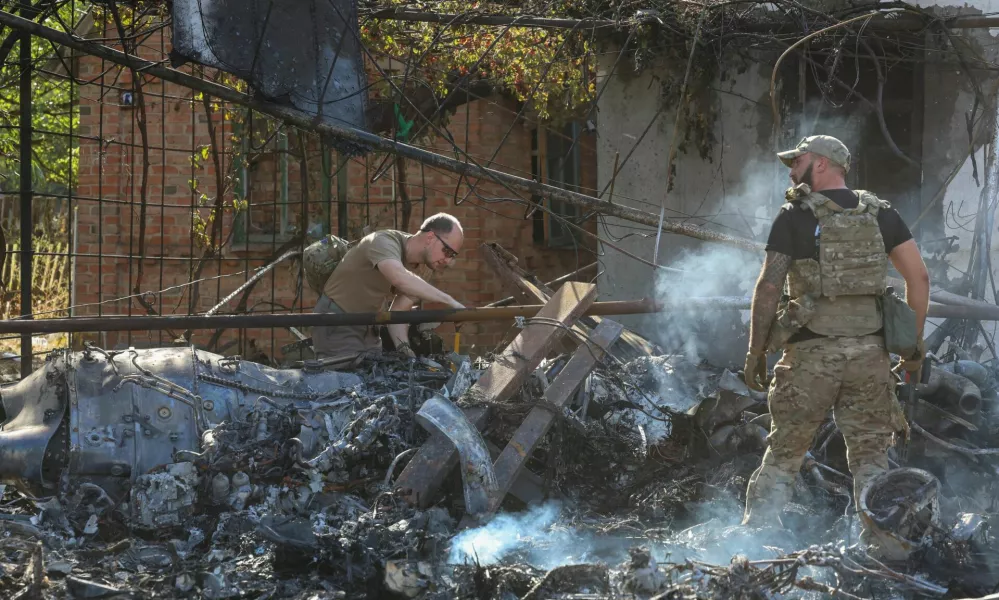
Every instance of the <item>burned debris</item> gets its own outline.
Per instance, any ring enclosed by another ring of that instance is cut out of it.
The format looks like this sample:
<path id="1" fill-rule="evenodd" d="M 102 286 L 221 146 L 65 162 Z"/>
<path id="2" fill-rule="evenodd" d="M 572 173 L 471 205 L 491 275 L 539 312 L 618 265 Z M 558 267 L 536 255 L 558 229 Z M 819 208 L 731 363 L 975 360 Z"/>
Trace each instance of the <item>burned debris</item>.
<path id="1" fill-rule="evenodd" d="M 831 419 L 821 429 L 797 480 L 796 501 L 781 514 L 783 528 L 753 529 L 739 525 L 746 482 L 765 448 L 769 422 L 765 395 L 749 390 L 737 374 L 665 354 L 609 318 L 594 322 L 578 316 L 594 298 L 591 284 L 568 283 L 552 294 L 539 290 L 542 312 L 521 322 L 518 334 L 502 353 L 473 362 L 455 353 L 414 359 L 390 354 L 366 357 L 334 372 L 308 362 L 301 368 L 275 368 L 190 347 L 56 352 L 30 377 L 2 390 L 4 421 L 0 442 L 4 510 L 0 517 L 0 587 L 6 597 L 317 598 L 758 598 L 775 596 L 946 597 L 985 595 L 993 585 L 995 505 L 996 373 L 993 365 L 964 359 L 935 362 L 927 382 L 916 386 L 912 437 L 891 454 L 896 467 L 871 483 L 853 508 L 842 437 Z M 859 519 L 872 521 L 880 535 L 875 548 L 859 541 Z"/>

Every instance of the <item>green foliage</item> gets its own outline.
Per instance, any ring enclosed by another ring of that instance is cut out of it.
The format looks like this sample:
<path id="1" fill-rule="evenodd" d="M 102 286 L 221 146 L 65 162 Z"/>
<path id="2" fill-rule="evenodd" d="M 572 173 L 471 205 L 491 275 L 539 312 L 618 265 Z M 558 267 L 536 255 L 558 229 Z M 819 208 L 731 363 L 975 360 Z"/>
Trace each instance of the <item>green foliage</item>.
<path id="1" fill-rule="evenodd" d="M 32 78 L 32 124 L 34 129 L 32 170 L 34 190 L 45 193 L 65 193 L 76 184 L 79 153 L 78 134 L 78 108 L 75 102 L 78 90 L 67 78 L 67 68 L 70 64 L 70 53 L 63 48 L 60 56 L 56 54 L 53 44 L 36 37 L 31 40 L 32 62 L 35 68 Z M 20 185 L 19 127 L 21 114 L 19 91 L 20 68 L 18 62 L 20 49 L 16 44 L 0 69 L 0 190 L 8 192 L 17 190 Z M 76 23 L 85 12 L 83 2 L 76 3 L 76 14 L 72 14 L 72 6 L 68 3 L 58 10 L 58 14 L 45 20 L 45 26 L 62 29 L 61 23 Z"/>
<path id="2" fill-rule="evenodd" d="M 541 119 L 556 119 L 591 101 L 595 93 L 595 66 L 591 56 L 591 42 L 581 33 L 562 30 L 557 31 L 520 27 L 489 27 L 474 25 L 454 27 L 431 23 L 415 23 L 392 20 L 370 20 L 361 24 L 362 40 L 377 57 L 388 56 L 409 65 L 407 88 L 430 86 L 440 98 L 446 96 L 454 81 L 464 78 L 468 81 L 485 80 L 522 102 L 531 102 Z M 503 4 L 441 0 L 412 2 L 408 0 L 384 0 L 379 7 L 404 6 L 408 9 L 442 13 L 462 13 L 479 9 L 489 14 L 523 14 L 520 8 Z M 392 98 L 395 94 L 388 82 L 375 82 L 372 96 Z M 559 2 L 546 3 L 546 11 L 535 16 L 561 17 Z M 395 79 L 395 84 L 402 88 L 403 76 Z"/>

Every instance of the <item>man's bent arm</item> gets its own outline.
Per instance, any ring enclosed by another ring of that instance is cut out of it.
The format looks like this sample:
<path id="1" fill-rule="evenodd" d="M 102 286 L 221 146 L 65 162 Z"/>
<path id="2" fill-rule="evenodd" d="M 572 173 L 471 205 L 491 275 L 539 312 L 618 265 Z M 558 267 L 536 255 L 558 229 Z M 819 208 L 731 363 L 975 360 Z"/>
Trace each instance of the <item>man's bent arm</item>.
<path id="1" fill-rule="evenodd" d="M 752 300 L 749 342 L 749 352 L 753 354 L 764 354 L 767 337 L 783 290 L 784 281 L 792 259 L 787 255 L 773 251 L 767 251 L 765 261 L 755 287 Z"/>
<path id="2" fill-rule="evenodd" d="M 408 343 L 408 334 L 409 324 L 389 324 L 387 329 L 394 344 L 398 348 L 404 343 Z M 415 305 L 415 301 L 411 298 L 403 294 L 399 294 L 394 299 L 390 307 L 391 311 L 407 311 L 412 309 Z"/>
<path id="3" fill-rule="evenodd" d="M 401 293 L 411 298 L 431 302 L 437 302 L 445 304 L 453 308 L 464 308 L 464 306 L 449 295 L 426 282 L 418 276 L 408 270 L 399 260 L 381 260 L 376 267 L 389 282 L 393 286 Z"/>
<path id="4" fill-rule="evenodd" d="M 929 303 L 930 282 L 927 270 L 915 241 L 911 239 L 894 248 L 889 255 L 892 264 L 905 281 L 905 298 L 907 303 L 916 314 L 918 336 L 922 336 Z"/>

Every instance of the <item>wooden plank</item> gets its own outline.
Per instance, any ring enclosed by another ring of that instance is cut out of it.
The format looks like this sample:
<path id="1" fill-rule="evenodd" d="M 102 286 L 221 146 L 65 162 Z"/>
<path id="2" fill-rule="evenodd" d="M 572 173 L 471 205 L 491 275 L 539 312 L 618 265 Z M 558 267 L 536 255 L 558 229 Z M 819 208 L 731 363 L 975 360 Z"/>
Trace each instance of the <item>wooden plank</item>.
<path id="1" fill-rule="evenodd" d="M 480 246 L 480 251 L 485 261 L 500 278 L 505 288 L 518 300 L 523 304 L 543 304 L 549 301 L 552 293 L 542 282 L 534 283 L 529 280 L 526 272 L 519 268 L 517 258 L 506 250 L 496 243 L 485 243 Z M 574 336 L 567 336 L 560 341 L 560 350 L 564 352 L 573 352 L 577 344 Z M 577 335 L 586 335 L 588 332 L 576 325 L 572 326 Z"/>
<path id="2" fill-rule="evenodd" d="M 498 484 L 497 493 L 491 501 L 489 515 L 496 510 L 523 470 L 524 464 L 544 437 L 556 417 L 555 412 L 560 411 L 569 401 L 606 351 L 618 338 L 624 330 L 623 325 L 605 318 L 590 337 L 593 344 L 581 345 L 545 392 L 543 406 L 533 408 L 526 417 L 494 464 Z"/>
<path id="3" fill-rule="evenodd" d="M 482 244 L 480 250 L 485 260 L 497 274 L 508 291 L 524 304 L 544 304 L 553 292 L 543 282 L 519 267 L 517 258 L 495 242 Z M 654 344 L 627 328 L 610 350 L 611 355 L 624 363 L 640 357 L 657 354 L 657 350 Z M 597 316 L 588 316 L 580 319 L 575 326 L 586 335 L 601 322 L 602 318 Z M 575 340 L 566 339 L 567 344 L 572 344 Z M 572 352 L 573 346 L 568 346 L 567 350 Z"/>
<path id="4" fill-rule="evenodd" d="M 521 470 L 508 493 L 528 505 L 539 503 L 544 499 L 544 492 L 545 482 L 542 477 L 525 468 Z M 501 449 L 490 441 L 486 440 L 487 446 L 494 461 L 501 454 Z"/>
<path id="5" fill-rule="evenodd" d="M 467 394 L 473 401 L 504 402 L 518 390 L 530 372 L 534 370 L 566 331 L 595 300 L 596 288 L 593 284 L 570 282 L 565 284 L 536 315 L 539 321 L 529 322 L 513 341 L 470 389 Z M 408 502 L 420 507 L 428 506 L 447 475 L 458 462 L 458 454 L 451 442 L 443 435 L 435 434 L 424 444 L 399 476 L 397 487 L 404 489 Z M 480 429 L 488 415 L 483 413 L 481 422 L 472 421 Z"/>

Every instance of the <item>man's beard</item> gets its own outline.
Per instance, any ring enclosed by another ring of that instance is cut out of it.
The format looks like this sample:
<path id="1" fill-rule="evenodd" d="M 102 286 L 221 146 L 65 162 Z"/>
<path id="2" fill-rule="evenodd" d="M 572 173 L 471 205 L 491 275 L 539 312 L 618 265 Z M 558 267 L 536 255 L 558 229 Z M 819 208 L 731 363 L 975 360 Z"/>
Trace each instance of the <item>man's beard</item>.
<path id="1" fill-rule="evenodd" d="M 803 183 L 808 185 L 809 187 L 813 186 L 812 178 L 813 172 L 813 165 L 810 163 L 805 171 L 797 181 L 795 181 L 795 185 L 799 185 Z"/>

